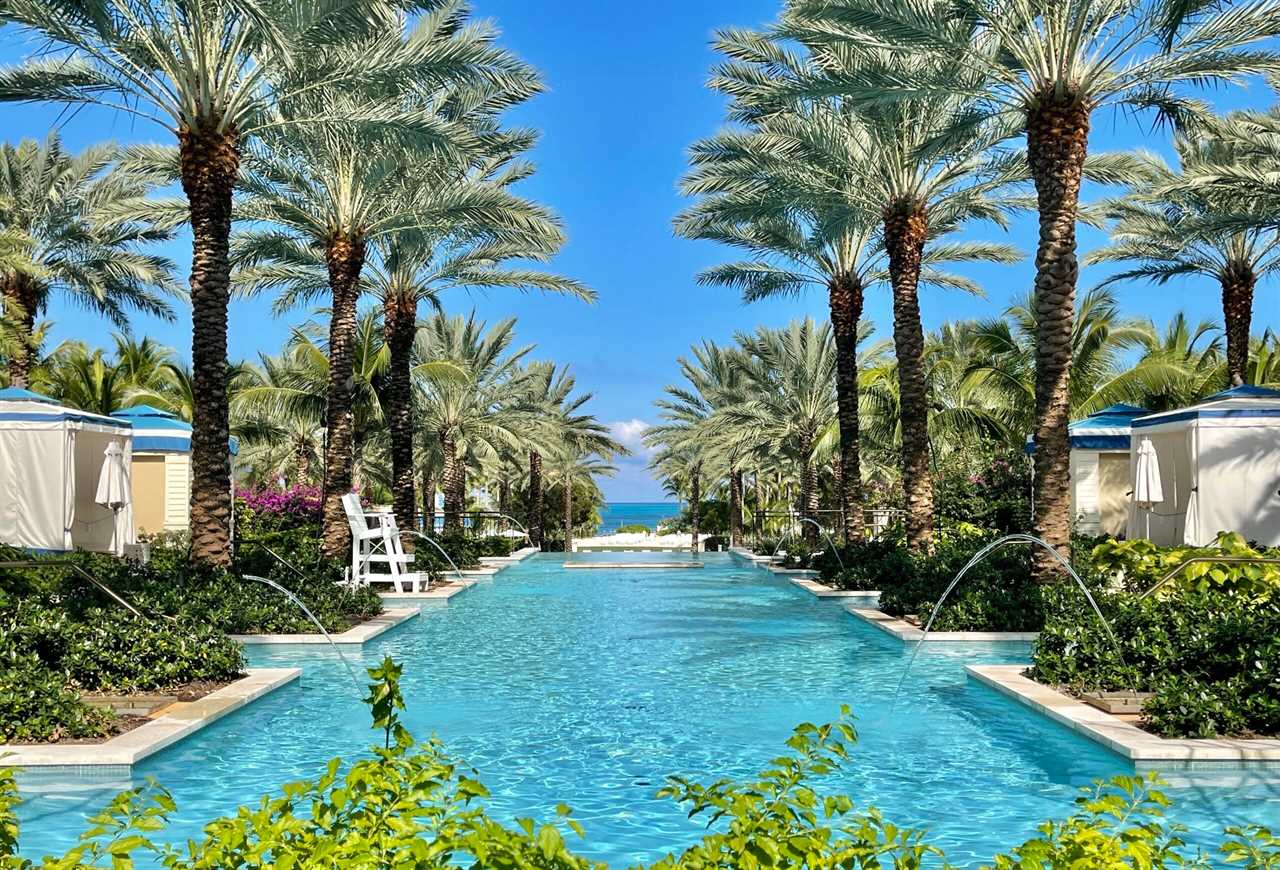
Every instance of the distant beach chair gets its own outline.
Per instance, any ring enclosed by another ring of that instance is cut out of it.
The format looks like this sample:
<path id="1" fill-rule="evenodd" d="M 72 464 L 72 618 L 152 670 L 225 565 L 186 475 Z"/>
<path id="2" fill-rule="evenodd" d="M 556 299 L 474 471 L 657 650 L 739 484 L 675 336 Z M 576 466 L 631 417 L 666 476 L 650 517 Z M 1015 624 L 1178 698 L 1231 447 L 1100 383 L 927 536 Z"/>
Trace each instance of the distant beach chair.
<path id="1" fill-rule="evenodd" d="M 400 533 L 393 514 L 389 512 L 364 512 L 355 493 L 349 493 L 341 499 L 352 536 L 352 559 L 348 578 L 353 585 L 366 585 L 379 582 L 390 582 L 397 593 L 405 592 L 404 584 L 408 584 L 408 591 L 425 591 L 430 586 L 430 574 L 408 572 L 408 567 L 414 560 L 414 556 L 404 552 Z M 375 570 L 375 566 L 387 566 L 385 572 Z"/>

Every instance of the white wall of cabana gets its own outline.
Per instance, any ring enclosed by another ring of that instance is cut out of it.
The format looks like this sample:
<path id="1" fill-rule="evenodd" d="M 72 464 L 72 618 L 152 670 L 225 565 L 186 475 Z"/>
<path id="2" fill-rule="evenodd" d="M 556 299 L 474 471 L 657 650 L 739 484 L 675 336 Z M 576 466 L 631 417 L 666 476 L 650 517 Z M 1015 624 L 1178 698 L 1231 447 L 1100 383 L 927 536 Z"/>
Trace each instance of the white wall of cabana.
<path id="1" fill-rule="evenodd" d="M 1280 391 L 1243 385 L 1220 393 L 1192 407 L 1144 416 L 1133 421 L 1130 463 L 1133 489 L 1140 492 L 1130 508 L 1127 527 L 1129 538 L 1148 538 L 1159 546 L 1209 545 L 1221 531 L 1233 531 L 1265 545 L 1280 545 Z M 1149 456 L 1139 461 L 1146 443 Z"/>
<path id="2" fill-rule="evenodd" d="M 134 433 L 132 487 L 136 530 L 142 534 L 183 531 L 189 528 L 191 479 L 191 445 L 192 425 L 171 412 L 145 404 L 116 411 L 112 416 L 131 424 Z M 233 438 L 229 446 L 232 457 L 238 450 Z"/>
<path id="3" fill-rule="evenodd" d="M 56 552 L 76 549 L 121 553 L 124 546 L 135 542 L 131 506 L 111 496 L 107 505 L 97 502 L 107 490 L 118 494 L 120 483 L 127 487 L 132 468 L 132 426 L 126 421 L 62 406 L 53 399 L 24 389 L 8 388 L 0 390 L 0 542 L 25 549 Z M 113 463 L 113 475 L 104 474 L 106 464 Z M 113 457 L 107 455 L 114 444 Z"/>
<path id="4" fill-rule="evenodd" d="M 1148 413 L 1145 409 L 1123 404 L 1116 404 L 1069 424 L 1071 497 L 1071 512 L 1077 531 L 1089 535 L 1108 534 L 1117 537 L 1123 536 L 1127 528 L 1131 485 L 1130 464 L 1130 426 L 1134 419 Z M 1029 435 L 1026 449 L 1028 454 L 1034 453 L 1034 440 Z"/>

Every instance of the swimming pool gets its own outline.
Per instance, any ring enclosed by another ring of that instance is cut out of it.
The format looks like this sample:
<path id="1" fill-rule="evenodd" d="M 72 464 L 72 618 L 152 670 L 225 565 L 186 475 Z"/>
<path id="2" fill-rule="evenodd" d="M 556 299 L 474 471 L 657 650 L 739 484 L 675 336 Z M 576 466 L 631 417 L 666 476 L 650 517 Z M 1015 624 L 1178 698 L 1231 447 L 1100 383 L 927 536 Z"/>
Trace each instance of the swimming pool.
<path id="1" fill-rule="evenodd" d="M 653 798 L 668 772 L 709 777 L 750 775 L 777 755 L 795 723 L 835 719 L 842 702 L 855 708 L 861 740 L 841 784 L 859 806 L 877 805 L 896 823 L 928 825 L 954 865 L 973 864 L 1032 835 L 1036 822 L 1068 813 L 1078 786 L 1133 769 L 1126 761 L 965 678 L 964 664 L 1026 661 L 1024 644 L 949 644 L 926 648 L 915 662 L 902 697 L 890 715 L 891 698 L 912 649 L 786 581 L 725 554 L 707 554 L 704 570 L 565 571 L 563 555 L 545 554 L 523 562 L 348 655 L 371 666 L 388 654 L 405 663 L 406 723 L 421 739 L 436 731 L 452 752 L 479 768 L 497 815 L 552 818 L 557 802 L 570 804 L 589 835 L 578 851 L 618 866 L 653 859 L 692 840 L 700 829 L 674 804 Z M 203 823 L 294 778 L 316 776 L 331 756 L 360 754 L 374 737 L 366 710 L 336 656 L 324 648 L 255 649 L 252 665 L 304 667 L 303 678 L 135 767 L 135 785 L 150 775 L 172 789 L 179 807 L 168 840 L 197 836 Z M 1170 772 L 1173 818 L 1192 827 L 1191 840 L 1216 846 L 1223 826 L 1251 821 L 1280 825 L 1280 769 L 1265 775 L 1217 767 L 1207 772 Z M 65 849 L 111 794 L 131 783 L 42 782 L 23 776 L 23 854 Z M 688 555 L 583 554 L 591 560 L 686 559 Z"/>

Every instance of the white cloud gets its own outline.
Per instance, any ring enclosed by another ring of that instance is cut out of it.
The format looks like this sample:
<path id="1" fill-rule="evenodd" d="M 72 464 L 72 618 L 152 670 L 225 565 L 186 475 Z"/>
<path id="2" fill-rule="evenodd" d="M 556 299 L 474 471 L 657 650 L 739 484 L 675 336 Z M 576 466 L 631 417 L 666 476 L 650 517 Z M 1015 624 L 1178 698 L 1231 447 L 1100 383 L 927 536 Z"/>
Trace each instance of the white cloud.
<path id="1" fill-rule="evenodd" d="M 613 438 L 621 443 L 638 456 L 647 455 L 650 451 L 643 443 L 642 439 L 644 432 L 648 429 L 650 424 L 640 419 L 633 419 L 625 421 L 618 421 L 607 424 Z"/>

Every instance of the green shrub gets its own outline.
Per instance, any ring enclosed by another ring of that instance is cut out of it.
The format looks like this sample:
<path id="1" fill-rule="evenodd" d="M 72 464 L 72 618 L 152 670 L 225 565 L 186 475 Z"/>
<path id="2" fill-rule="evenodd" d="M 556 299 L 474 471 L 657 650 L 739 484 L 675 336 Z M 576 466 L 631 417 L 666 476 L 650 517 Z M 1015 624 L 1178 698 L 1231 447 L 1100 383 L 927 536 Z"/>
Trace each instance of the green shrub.
<path id="1" fill-rule="evenodd" d="M 1079 692 L 1126 689 L 1155 693 L 1144 707 L 1147 728 L 1169 737 L 1204 737 L 1242 735 L 1280 735 L 1280 599 L 1260 601 L 1238 592 L 1186 588 L 1169 597 L 1140 600 L 1127 591 L 1097 596 L 1119 642 L 1119 652 L 1097 619 L 1079 597 L 1057 592 L 1049 598 L 1049 613 L 1035 648 L 1032 675 L 1037 681 Z"/>
<path id="2" fill-rule="evenodd" d="M 33 743 L 72 739 L 83 739 L 103 737 L 110 733 L 113 715 L 88 706 L 72 691 L 65 687 L 63 677 L 42 663 L 37 655 L 20 650 L 10 638 L 0 644 L 0 743 Z M 0 848 L 4 845 L 3 826 L 0 824 Z"/>
<path id="3" fill-rule="evenodd" d="M 653 531 L 649 526 L 639 523 L 633 523 L 620 526 L 615 532 L 619 534 L 648 534 Z"/>
<path id="4" fill-rule="evenodd" d="M 826 551 L 814 559 L 814 567 L 820 571 L 823 582 L 840 589 L 855 591 L 883 590 L 901 584 L 916 568 L 900 537 L 886 537 L 881 539 L 846 545 L 840 548 L 838 560 L 831 551 Z"/>
<path id="5" fill-rule="evenodd" d="M 1030 554 L 1025 546 L 1010 546 L 996 551 L 974 566 L 947 598 L 932 627 L 936 630 L 961 631 L 1037 631 L 1044 622 L 1043 587 L 1033 582 L 1030 573 Z M 976 552 L 996 537 L 995 533 L 970 528 L 936 535 L 934 553 L 927 555 L 916 555 L 900 550 L 871 579 L 881 590 L 880 609 L 894 616 L 916 615 L 925 621 L 947 588 Z"/>
<path id="6" fill-rule="evenodd" d="M 943 527 L 962 523 L 975 524 L 1004 534 L 1029 531 L 1031 527 L 1030 467 L 1025 457 L 1016 452 L 984 460 L 975 470 L 959 470 L 945 474 L 935 482 L 934 495 L 935 513 Z"/>
<path id="7" fill-rule="evenodd" d="M 42 664 L 60 675 L 66 687 L 90 691 L 129 692 L 164 690 L 199 681 L 229 681 L 241 674 L 244 664 L 240 646 L 213 627 L 184 618 L 173 622 L 157 616 L 138 617 L 113 602 L 87 606 L 82 597 L 62 604 L 26 597 L 0 612 L 0 625 L 16 648 L 37 657 Z"/>
<path id="8" fill-rule="evenodd" d="M 1093 562 L 1098 569 L 1116 582 L 1133 592 L 1144 593 L 1172 570 L 1193 557 L 1280 558 L 1280 549 L 1253 548 L 1238 533 L 1221 533 L 1210 547 L 1158 547 L 1149 540 L 1103 541 L 1092 549 Z M 1217 590 L 1262 598 L 1269 597 L 1280 590 L 1280 564 L 1231 564 L 1205 561 L 1189 565 L 1156 594 L 1164 596 L 1171 595 L 1182 589 Z"/>
<path id="9" fill-rule="evenodd" d="M 1096 783 L 1077 799 L 1078 811 L 1062 822 L 1046 822 L 1039 827 L 1039 835 L 1014 849 L 1011 854 L 996 856 L 994 870 L 1023 870 L 1027 868 L 1079 868 L 1083 870 L 1110 870 L 1115 867 L 1136 870 L 1159 870 L 1185 866 L 1183 834 L 1185 827 L 1163 823 L 1164 810 L 1170 805 L 1168 799 L 1153 788 L 1159 779 L 1153 773 L 1145 777 L 1116 777 L 1108 783 Z"/>

